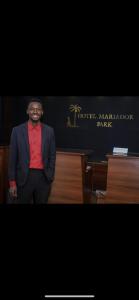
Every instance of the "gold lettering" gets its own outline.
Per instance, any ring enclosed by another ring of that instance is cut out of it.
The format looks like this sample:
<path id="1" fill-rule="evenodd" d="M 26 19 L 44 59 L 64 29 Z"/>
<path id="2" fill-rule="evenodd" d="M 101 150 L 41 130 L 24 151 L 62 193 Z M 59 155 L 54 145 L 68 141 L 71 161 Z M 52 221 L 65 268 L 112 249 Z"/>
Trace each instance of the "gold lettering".
<path id="1" fill-rule="evenodd" d="M 104 119 L 109 120 L 134 120 L 134 115 L 132 114 L 110 114 L 112 113 L 106 114 L 100 114 L 96 115 L 95 113 L 91 114 L 92 113 L 88 113 L 86 114 L 79 114 L 77 115 L 78 119 L 99 119 L 106 120 Z M 105 126 L 103 122 L 103 125 L 105 128 L 106 124 Z"/>
<path id="2" fill-rule="evenodd" d="M 134 116 L 132 115 L 130 115 L 130 120 L 134 120 Z"/>
<path id="3" fill-rule="evenodd" d="M 104 114 L 100 115 L 102 114 L 99 114 L 99 119 L 104 119 Z"/>
<path id="4" fill-rule="evenodd" d="M 98 122 L 96 123 L 97 127 L 112 127 L 112 122 Z"/>

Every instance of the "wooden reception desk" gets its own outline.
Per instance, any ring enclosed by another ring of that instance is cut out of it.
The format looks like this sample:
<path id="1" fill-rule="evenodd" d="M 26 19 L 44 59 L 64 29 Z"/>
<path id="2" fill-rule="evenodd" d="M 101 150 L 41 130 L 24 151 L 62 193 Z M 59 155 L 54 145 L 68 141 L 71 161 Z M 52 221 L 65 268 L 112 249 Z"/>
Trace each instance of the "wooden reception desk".
<path id="1" fill-rule="evenodd" d="M 57 151 L 56 160 L 56 166 L 55 179 L 52 185 L 51 193 L 49 199 L 49 204 L 74 204 L 89 203 L 92 195 L 92 167 L 87 165 L 87 161 L 88 157 L 87 152 L 73 152 L 74 150 L 71 152 L 61 151 Z"/>
<path id="2" fill-rule="evenodd" d="M 107 155 L 108 159 L 108 164 L 107 183 L 107 189 L 105 198 L 104 203 L 139 203 L 139 154 L 133 154 L 125 156 L 115 155 Z"/>

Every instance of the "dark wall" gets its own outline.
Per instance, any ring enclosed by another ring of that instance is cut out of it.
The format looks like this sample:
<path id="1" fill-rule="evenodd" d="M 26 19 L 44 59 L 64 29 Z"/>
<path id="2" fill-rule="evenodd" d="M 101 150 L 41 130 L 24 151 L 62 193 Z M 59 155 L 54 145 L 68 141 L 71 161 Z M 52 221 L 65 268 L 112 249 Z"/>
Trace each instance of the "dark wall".
<path id="1" fill-rule="evenodd" d="M 103 159 L 107 153 L 112 151 L 114 146 L 117 147 L 124 147 L 129 148 L 129 152 L 139 152 L 139 97 L 87 97 L 79 96 L 77 97 L 48 97 L 46 107 L 47 111 L 46 113 L 47 117 L 46 120 L 54 127 L 56 135 L 57 146 L 60 147 L 75 148 L 90 149 L 94 150 L 95 156 L 101 157 Z M 74 112 L 70 112 L 70 105 L 76 105 L 79 111 L 76 115 L 76 122 L 74 125 Z"/>
<path id="2" fill-rule="evenodd" d="M 16 126 L 22 123 L 27 121 L 28 119 L 28 117 L 26 113 L 27 106 L 28 102 L 32 97 L 37 97 L 35 96 L 14 96 L 11 98 L 12 106 L 12 122 L 12 126 Z M 45 97 L 40 96 L 36 96 L 41 99 L 44 104 L 45 101 Z"/>
<path id="3" fill-rule="evenodd" d="M 139 97 L 127 96 L 108 96 L 67 96 L 63 97 L 59 96 L 38 96 L 43 100 L 45 114 L 44 115 L 43 121 L 54 128 L 56 137 L 56 143 L 58 148 L 77 148 L 94 150 L 94 155 L 99 158 L 104 159 L 106 154 L 112 151 L 113 147 L 125 147 L 129 149 L 129 152 L 139 152 Z M 23 122 L 27 121 L 26 108 L 28 100 L 31 96 L 18 96 L 12 97 L 11 122 L 11 128 Z M 76 119 L 75 116 L 75 111 L 77 107 Z"/>
<path id="4" fill-rule="evenodd" d="M 3 103 L 1 95 L 0 98 L 0 145 L 3 141 Z"/>

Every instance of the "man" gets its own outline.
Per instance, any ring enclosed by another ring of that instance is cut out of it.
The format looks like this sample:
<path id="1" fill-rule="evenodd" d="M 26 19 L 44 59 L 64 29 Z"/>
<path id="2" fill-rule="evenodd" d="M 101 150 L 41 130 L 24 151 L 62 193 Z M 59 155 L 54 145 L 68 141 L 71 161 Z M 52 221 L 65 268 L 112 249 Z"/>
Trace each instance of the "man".
<path id="1" fill-rule="evenodd" d="M 41 203 L 47 203 L 49 195 L 51 184 L 54 179 L 55 167 L 56 152 L 54 130 L 46 124 L 41 123 L 41 118 L 43 114 L 43 108 L 40 99 L 32 98 L 28 105 L 27 110 L 27 114 L 29 118 L 28 122 L 25 123 L 13 128 L 11 136 L 10 146 L 9 163 L 9 180 L 10 190 L 9 188 L 10 199 L 12 199 L 12 203 L 32 203 L 32 201 L 38 204 Z"/>

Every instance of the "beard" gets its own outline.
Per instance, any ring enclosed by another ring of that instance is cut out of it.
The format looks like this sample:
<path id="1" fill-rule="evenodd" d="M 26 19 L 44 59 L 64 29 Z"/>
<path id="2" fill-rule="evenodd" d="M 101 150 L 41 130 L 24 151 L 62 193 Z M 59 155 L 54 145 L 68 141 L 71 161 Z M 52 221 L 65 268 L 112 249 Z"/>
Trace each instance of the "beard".
<path id="1" fill-rule="evenodd" d="M 36 119 L 32 117 L 29 118 L 31 122 L 35 124 L 39 123 L 41 118 L 39 117 Z"/>

